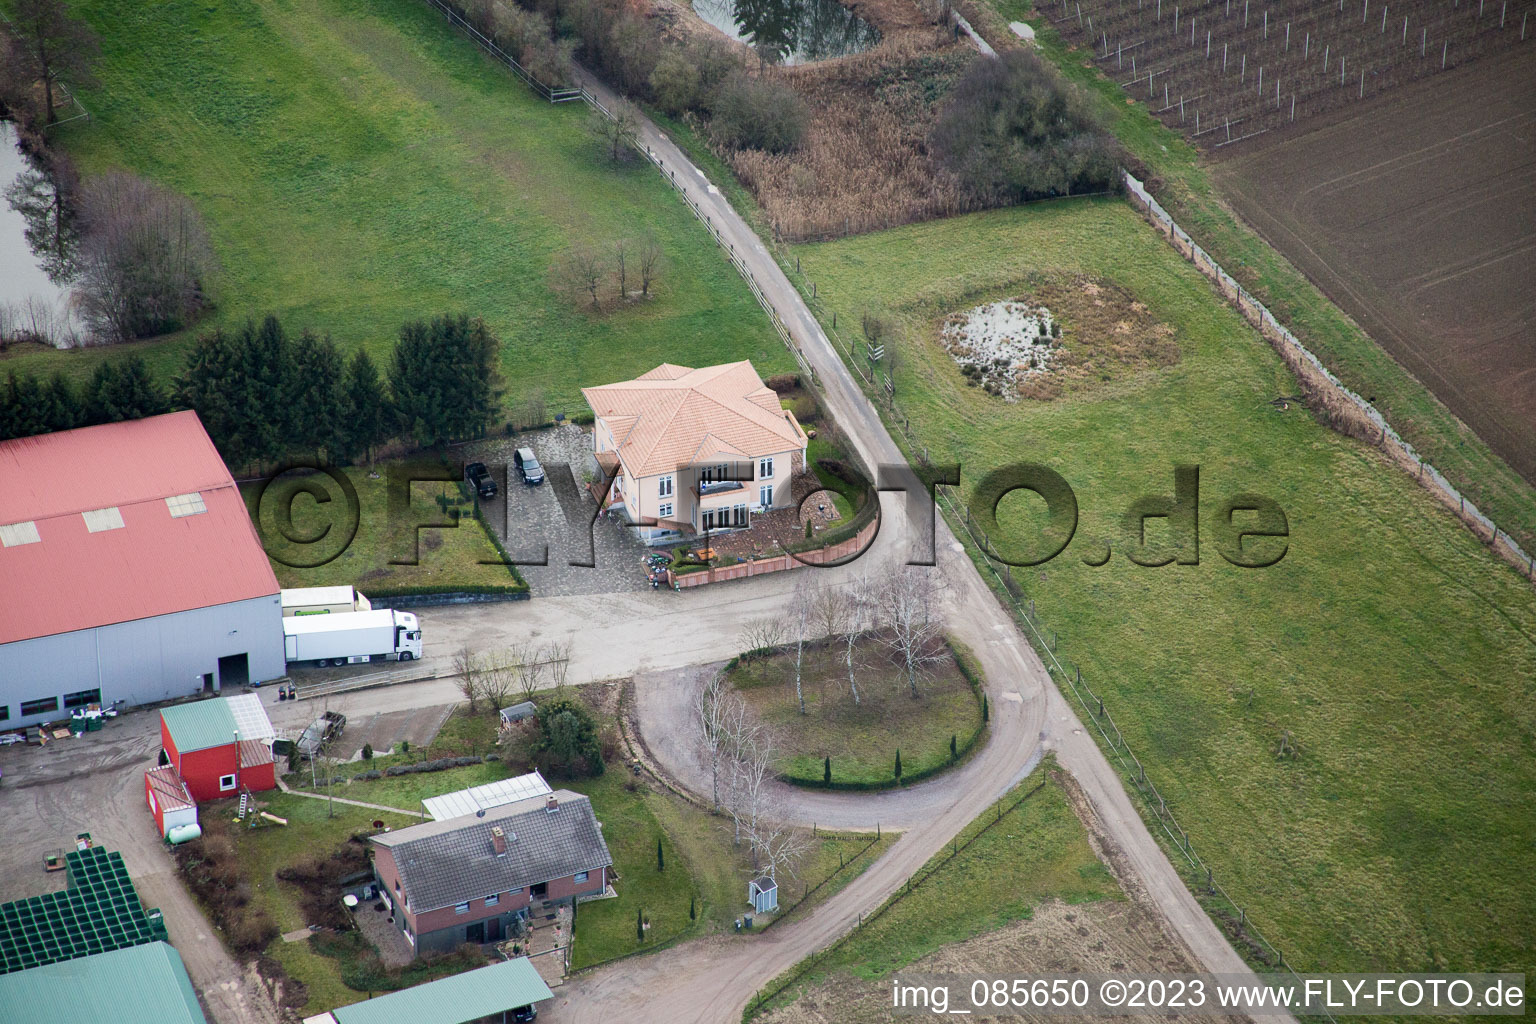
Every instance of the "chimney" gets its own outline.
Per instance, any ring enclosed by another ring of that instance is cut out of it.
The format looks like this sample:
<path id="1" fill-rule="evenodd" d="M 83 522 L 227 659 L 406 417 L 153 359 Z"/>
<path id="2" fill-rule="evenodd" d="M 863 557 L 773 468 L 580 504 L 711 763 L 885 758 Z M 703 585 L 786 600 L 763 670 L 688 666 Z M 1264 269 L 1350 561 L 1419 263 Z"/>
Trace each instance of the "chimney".
<path id="1" fill-rule="evenodd" d="M 499 857 L 505 855 L 507 851 L 507 844 L 505 835 L 501 826 L 493 826 L 492 831 L 492 842 L 495 855 Z"/>
<path id="2" fill-rule="evenodd" d="M 554 794 L 550 794 L 546 800 L 546 809 L 547 813 L 556 813 L 558 806 L 558 799 Z"/>

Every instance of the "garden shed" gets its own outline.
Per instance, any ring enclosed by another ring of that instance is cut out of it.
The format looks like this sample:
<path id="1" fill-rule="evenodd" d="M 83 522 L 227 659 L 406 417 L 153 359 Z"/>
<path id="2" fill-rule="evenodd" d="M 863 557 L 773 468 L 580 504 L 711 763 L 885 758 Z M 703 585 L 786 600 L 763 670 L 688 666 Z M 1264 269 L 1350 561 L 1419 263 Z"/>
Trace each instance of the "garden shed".
<path id="1" fill-rule="evenodd" d="M 773 879 L 766 876 L 761 876 L 750 880 L 749 885 L 749 901 L 757 914 L 764 914 L 778 910 L 777 888 L 776 883 Z"/>

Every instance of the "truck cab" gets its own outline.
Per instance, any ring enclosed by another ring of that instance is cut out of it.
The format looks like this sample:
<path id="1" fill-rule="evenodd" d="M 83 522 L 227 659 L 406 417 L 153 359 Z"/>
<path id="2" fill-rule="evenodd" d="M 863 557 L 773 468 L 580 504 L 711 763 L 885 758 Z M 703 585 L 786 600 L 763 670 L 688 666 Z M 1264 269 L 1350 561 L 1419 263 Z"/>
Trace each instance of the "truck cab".
<path id="1" fill-rule="evenodd" d="M 422 657 L 423 647 L 421 630 L 414 614 L 405 612 L 395 612 L 395 626 L 396 638 L 395 649 L 398 661 L 417 660 Z"/>

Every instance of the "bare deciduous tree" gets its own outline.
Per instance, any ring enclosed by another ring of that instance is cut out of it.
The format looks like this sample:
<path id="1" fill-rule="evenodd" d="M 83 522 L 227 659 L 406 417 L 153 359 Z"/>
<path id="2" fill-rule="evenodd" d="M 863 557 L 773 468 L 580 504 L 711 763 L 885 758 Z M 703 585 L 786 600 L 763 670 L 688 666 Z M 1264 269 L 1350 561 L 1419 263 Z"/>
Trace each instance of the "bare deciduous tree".
<path id="1" fill-rule="evenodd" d="M 590 300 L 593 310 L 601 310 L 600 291 L 606 272 L 603 259 L 596 250 L 589 246 L 577 245 L 568 250 L 553 269 L 556 288 L 574 302 L 584 301 L 583 296 Z"/>
<path id="2" fill-rule="evenodd" d="M 572 641 L 567 639 L 562 641 L 548 641 L 543 645 L 540 659 L 549 676 L 551 684 L 556 691 L 563 691 L 568 681 L 572 648 Z"/>
<path id="3" fill-rule="evenodd" d="M 204 225 L 188 198 L 126 172 L 110 172 L 89 181 L 82 190 L 81 217 L 82 230 L 79 257 L 81 311 L 95 333 L 111 341 L 158 335 L 187 325 L 205 306 L 203 283 L 214 261 Z"/>
<path id="4" fill-rule="evenodd" d="M 618 100 L 611 117 L 600 111 L 593 111 L 588 123 L 589 131 L 612 163 L 616 165 L 633 158 L 635 142 L 638 136 L 638 120 L 632 107 L 626 101 Z"/>
<path id="5" fill-rule="evenodd" d="M 482 659 L 467 646 L 462 646 L 455 653 L 452 660 L 453 670 L 457 678 L 457 687 L 467 702 L 470 715 L 476 713 L 478 703 L 482 696 L 481 675 Z"/>
<path id="6" fill-rule="evenodd" d="M 50 124 L 56 120 L 54 92 L 62 78 L 70 78 L 78 87 L 94 84 L 91 69 L 99 49 L 97 37 L 84 22 L 73 16 L 64 0 L 17 0 L 14 9 L 14 28 L 17 45 L 16 55 L 23 63 L 21 72 L 43 86 L 46 106 L 45 119 Z"/>
<path id="7" fill-rule="evenodd" d="M 637 255 L 642 297 L 649 297 L 651 287 L 661 270 L 663 256 L 660 244 L 654 235 L 648 234 L 642 238 Z"/>
<path id="8" fill-rule="evenodd" d="M 812 574 L 802 573 L 796 583 L 786 613 L 787 624 L 795 647 L 794 674 L 795 693 L 799 710 L 802 715 L 807 714 L 803 690 L 803 656 L 806 643 L 810 639 L 818 596 L 816 586 L 812 579 Z"/>
<path id="9" fill-rule="evenodd" d="M 879 637 L 903 662 L 912 696 L 918 696 L 918 676 L 923 667 L 942 659 L 942 622 L 939 616 L 939 584 L 935 571 L 928 568 L 895 564 L 890 567 L 876 583 L 874 608 Z"/>
<path id="10" fill-rule="evenodd" d="M 632 243 L 625 239 L 619 238 L 614 241 L 614 259 L 617 276 L 618 296 L 621 301 L 627 300 L 628 296 L 627 284 L 629 267 L 632 257 Z"/>
<path id="11" fill-rule="evenodd" d="M 693 708 L 701 746 L 711 773 L 712 805 L 716 810 L 720 807 L 719 776 L 721 763 L 726 753 L 726 725 L 730 712 L 727 704 L 736 697 L 728 688 L 723 673 L 715 672 L 705 678 L 694 697 Z"/>
<path id="12" fill-rule="evenodd" d="M 798 865 L 810 848 L 810 840 L 804 829 L 789 824 L 776 816 L 760 818 L 751 839 L 753 856 L 757 867 L 776 883 L 781 871 L 796 878 Z"/>
<path id="13" fill-rule="evenodd" d="M 531 701 L 538 687 L 538 657 L 535 645 L 530 642 L 523 642 L 512 645 L 508 650 L 508 663 L 513 687 L 523 701 Z"/>
<path id="14" fill-rule="evenodd" d="M 738 638 L 738 642 L 744 651 L 757 651 L 776 647 L 784 642 L 786 632 L 784 622 L 777 618 L 759 618 L 749 620 L 742 625 Z"/>
<path id="15" fill-rule="evenodd" d="M 509 698 L 514 691 L 515 670 L 509 652 L 504 651 L 484 656 L 480 661 L 480 696 L 489 703 L 493 714 L 498 714 L 509 702 Z"/>
<path id="16" fill-rule="evenodd" d="M 727 741 L 730 753 L 729 766 L 730 783 L 726 808 L 732 818 L 735 832 L 734 841 L 739 843 L 744 836 L 752 844 L 764 814 L 767 789 L 775 753 L 771 738 L 759 723 L 749 714 L 733 715 L 727 720 Z"/>

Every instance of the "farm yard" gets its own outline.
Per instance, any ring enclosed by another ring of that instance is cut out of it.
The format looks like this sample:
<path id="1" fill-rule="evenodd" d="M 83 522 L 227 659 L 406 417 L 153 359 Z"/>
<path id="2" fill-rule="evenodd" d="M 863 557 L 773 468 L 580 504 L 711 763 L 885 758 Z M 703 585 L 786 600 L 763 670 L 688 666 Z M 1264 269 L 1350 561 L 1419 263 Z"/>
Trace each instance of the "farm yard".
<path id="1" fill-rule="evenodd" d="M 1223 147 L 1370 98 L 1420 78 L 1510 50 L 1536 45 L 1536 27 L 1528 23 L 1536 0 L 1342 0 L 1336 4 L 1292 0 L 1041 0 L 1040 11 L 1068 40 L 1091 52 L 1094 64 L 1164 122 L 1207 148 Z"/>
<path id="2" fill-rule="evenodd" d="M 1536 129 L 1536 58 L 1529 50 L 1511 50 L 1455 71 L 1411 84 L 1369 103 L 1339 111 L 1302 136 L 1255 140 L 1213 166 L 1214 178 L 1244 218 L 1299 267 L 1526 479 L 1536 483 L 1536 349 L 1528 343 L 1536 311 L 1536 180 L 1530 164 Z"/>

